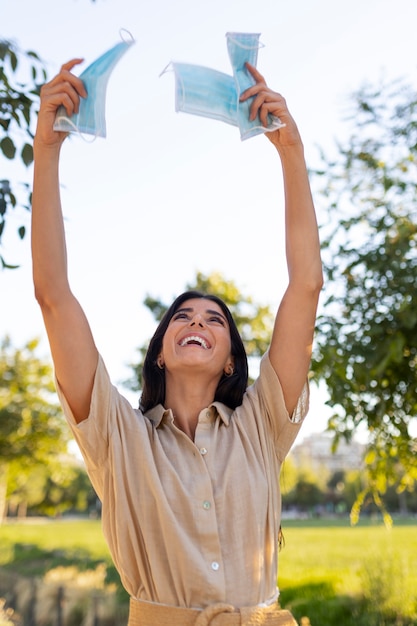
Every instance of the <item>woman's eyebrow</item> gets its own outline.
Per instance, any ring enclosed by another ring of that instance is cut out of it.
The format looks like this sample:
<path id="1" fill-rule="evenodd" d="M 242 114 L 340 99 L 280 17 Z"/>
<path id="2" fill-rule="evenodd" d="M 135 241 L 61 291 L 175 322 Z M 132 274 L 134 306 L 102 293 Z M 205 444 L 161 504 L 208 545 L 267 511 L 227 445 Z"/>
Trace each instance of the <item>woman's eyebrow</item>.
<path id="1" fill-rule="evenodd" d="M 209 309 L 207 309 L 206 312 L 207 313 L 209 314 L 218 316 L 222 318 L 227 322 L 227 320 L 225 316 L 220 311 Z"/>
<path id="2" fill-rule="evenodd" d="M 219 316 L 227 322 L 227 318 L 223 315 L 223 313 L 217 310 L 210 309 L 206 309 L 205 312 L 207 314 Z M 181 312 L 190 313 L 194 312 L 194 309 L 191 307 L 184 307 L 177 309 L 177 310 L 175 314 L 177 314 Z"/>
<path id="3" fill-rule="evenodd" d="M 181 312 L 186 312 L 188 313 L 193 311 L 192 307 L 184 307 L 177 309 L 175 312 L 175 314 Z"/>

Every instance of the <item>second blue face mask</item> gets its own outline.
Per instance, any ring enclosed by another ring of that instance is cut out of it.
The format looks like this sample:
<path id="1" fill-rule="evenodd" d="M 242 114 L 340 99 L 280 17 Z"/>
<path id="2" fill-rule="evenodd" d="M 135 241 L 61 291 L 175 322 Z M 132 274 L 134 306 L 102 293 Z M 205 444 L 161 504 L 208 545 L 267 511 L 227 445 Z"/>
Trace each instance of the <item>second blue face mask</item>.
<path id="1" fill-rule="evenodd" d="M 176 96 L 176 110 L 223 121 L 229 124 L 239 127 L 241 139 L 246 139 L 262 133 L 274 130 L 283 126 L 279 119 L 270 115 L 268 127 L 264 127 L 258 118 L 252 121 L 249 120 L 249 111 L 252 98 L 244 102 L 239 101 L 240 94 L 255 83 L 253 78 L 245 66 L 246 61 L 256 67 L 259 44 L 259 34 L 245 33 L 227 33 L 227 46 L 233 72 L 231 76 L 203 66 L 175 62 L 171 63 L 175 74 Z"/>
<path id="2" fill-rule="evenodd" d="M 85 86 L 87 93 L 87 98 L 81 98 L 78 113 L 68 118 L 64 106 L 58 107 L 54 125 L 54 130 L 69 132 L 78 132 L 102 137 L 106 137 L 105 104 L 107 84 L 111 73 L 120 59 L 134 42 L 133 39 L 129 41 L 123 41 L 117 44 L 102 55 L 85 69 L 80 76 Z"/>

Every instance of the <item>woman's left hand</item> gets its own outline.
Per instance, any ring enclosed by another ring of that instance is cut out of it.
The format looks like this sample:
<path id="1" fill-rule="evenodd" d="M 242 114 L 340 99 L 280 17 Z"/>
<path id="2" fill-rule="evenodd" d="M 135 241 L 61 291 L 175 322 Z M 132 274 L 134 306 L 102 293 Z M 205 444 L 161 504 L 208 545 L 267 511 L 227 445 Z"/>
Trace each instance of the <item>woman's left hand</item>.
<path id="1" fill-rule="evenodd" d="M 301 144 L 301 138 L 294 120 L 288 110 L 285 99 L 279 94 L 273 91 L 268 87 L 264 78 L 256 68 L 249 63 L 245 63 L 246 67 L 256 82 L 256 84 L 244 91 L 240 97 L 240 101 L 246 101 L 253 96 L 253 101 L 250 106 L 250 120 L 254 120 L 258 114 L 261 122 L 266 128 L 268 124 L 268 114 L 278 117 L 285 126 L 273 131 L 265 133 L 269 140 L 278 148 L 297 144 Z"/>

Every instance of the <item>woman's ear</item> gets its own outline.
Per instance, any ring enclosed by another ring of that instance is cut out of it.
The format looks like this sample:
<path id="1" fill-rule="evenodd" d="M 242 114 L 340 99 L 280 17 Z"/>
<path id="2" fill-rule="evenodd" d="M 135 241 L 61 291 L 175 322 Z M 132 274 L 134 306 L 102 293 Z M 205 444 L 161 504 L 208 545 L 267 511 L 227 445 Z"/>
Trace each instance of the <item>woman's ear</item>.
<path id="1" fill-rule="evenodd" d="M 229 377 L 233 375 L 235 370 L 234 369 L 234 360 L 232 356 L 224 368 L 224 371 L 225 375 Z"/>
<path id="2" fill-rule="evenodd" d="M 156 361 L 157 365 L 161 370 L 164 369 L 164 362 L 162 354 L 159 354 Z"/>

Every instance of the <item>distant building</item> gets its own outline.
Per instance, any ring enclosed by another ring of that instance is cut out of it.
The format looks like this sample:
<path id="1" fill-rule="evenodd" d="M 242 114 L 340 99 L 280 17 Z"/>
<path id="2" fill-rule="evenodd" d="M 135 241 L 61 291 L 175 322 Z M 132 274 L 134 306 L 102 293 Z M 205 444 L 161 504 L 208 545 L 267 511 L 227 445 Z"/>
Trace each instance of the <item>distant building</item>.
<path id="1" fill-rule="evenodd" d="M 365 449 L 364 445 L 356 441 L 347 442 L 341 439 L 335 452 L 332 452 L 332 442 L 333 438 L 331 434 L 325 432 L 323 433 L 314 433 L 308 436 L 291 450 L 290 455 L 297 467 L 307 466 L 314 470 L 318 470 L 323 467 L 326 467 L 330 473 L 343 470 L 360 469 L 363 464 L 363 457 Z"/>

